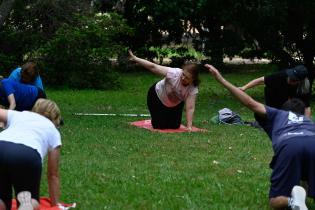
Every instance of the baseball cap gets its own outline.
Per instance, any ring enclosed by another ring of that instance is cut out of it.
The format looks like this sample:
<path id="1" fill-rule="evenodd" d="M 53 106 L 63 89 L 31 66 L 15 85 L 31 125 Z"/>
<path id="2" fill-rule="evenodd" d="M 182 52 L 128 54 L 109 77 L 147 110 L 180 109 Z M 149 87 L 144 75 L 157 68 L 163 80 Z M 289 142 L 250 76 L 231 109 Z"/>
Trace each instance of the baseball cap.
<path id="1" fill-rule="evenodd" d="M 308 71 L 304 65 L 298 65 L 294 67 L 286 70 L 286 73 L 289 79 L 294 80 L 302 80 L 306 78 L 308 74 Z"/>

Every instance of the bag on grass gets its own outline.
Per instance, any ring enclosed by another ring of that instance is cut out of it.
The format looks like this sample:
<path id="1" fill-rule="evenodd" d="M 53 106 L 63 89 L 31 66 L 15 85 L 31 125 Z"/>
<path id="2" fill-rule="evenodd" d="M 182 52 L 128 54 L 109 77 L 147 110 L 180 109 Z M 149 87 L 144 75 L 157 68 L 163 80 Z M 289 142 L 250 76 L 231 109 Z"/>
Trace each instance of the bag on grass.
<path id="1" fill-rule="evenodd" d="M 239 115 L 228 108 L 224 108 L 218 111 L 218 120 L 219 124 L 235 124 L 240 125 L 244 124 L 244 123 Z"/>

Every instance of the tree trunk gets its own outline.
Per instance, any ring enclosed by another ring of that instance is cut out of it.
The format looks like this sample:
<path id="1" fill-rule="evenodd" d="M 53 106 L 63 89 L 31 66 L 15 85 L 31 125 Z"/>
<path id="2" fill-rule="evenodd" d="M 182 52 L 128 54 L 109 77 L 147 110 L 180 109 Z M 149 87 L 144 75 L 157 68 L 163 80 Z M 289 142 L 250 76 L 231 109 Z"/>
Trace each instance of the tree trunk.
<path id="1" fill-rule="evenodd" d="M 222 30 L 220 26 L 221 25 L 215 25 L 212 27 L 211 36 L 209 36 L 208 45 L 209 54 L 211 59 L 211 62 L 215 65 L 220 68 L 223 64 L 223 58 L 224 56 L 222 40 L 223 38 Z M 206 45 L 207 47 L 207 44 Z"/>
<path id="2" fill-rule="evenodd" d="M 9 16 L 15 2 L 15 0 L 4 0 L 0 6 L 0 28 L 2 27 L 5 21 L 8 17 Z"/>

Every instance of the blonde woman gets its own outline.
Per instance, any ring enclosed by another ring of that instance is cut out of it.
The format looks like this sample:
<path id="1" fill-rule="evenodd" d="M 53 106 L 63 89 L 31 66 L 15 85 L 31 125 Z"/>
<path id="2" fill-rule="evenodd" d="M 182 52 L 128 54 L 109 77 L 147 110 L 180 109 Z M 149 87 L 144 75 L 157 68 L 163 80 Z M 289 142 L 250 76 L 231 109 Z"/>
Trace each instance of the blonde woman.
<path id="1" fill-rule="evenodd" d="M 60 126 L 61 120 L 60 110 L 54 101 L 44 99 L 38 99 L 33 107 L 31 111 L 24 111 L 22 112 L 11 110 L 0 109 L 0 121 L 5 124 L 5 129 L 0 134 L 0 210 L 11 210 L 12 189 L 13 188 L 19 202 L 19 209 L 23 210 L 40 209 L 38 204 L 40 192 L 39 193 L 43 159 L 47 154 L 48 158 L 47 170 L 49 193 L 52 205 L 58 205 L 60 193 L 59 180 L 59 162 L 61 142 L 61 137 L 57 128 Z"/>

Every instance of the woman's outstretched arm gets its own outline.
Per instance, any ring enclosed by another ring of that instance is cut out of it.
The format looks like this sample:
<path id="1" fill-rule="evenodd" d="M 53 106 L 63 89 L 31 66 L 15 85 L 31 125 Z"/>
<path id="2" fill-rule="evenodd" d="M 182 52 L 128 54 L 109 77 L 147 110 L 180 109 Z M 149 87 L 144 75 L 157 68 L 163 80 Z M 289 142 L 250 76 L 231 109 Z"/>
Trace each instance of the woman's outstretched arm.
<path id="1" fill-rule="evenodd" d="M 218 70 L 214 67 L 212 65 L 206 64 L 205 66 L 216 80 L 221 84 L 228 90 L 229 90 L 232 95 L 245 106 L 251 110 L 259 115 L 264 116 L 266 115 L 266 109 L 263 103 L 258 102 L 249 96 L 248 94 L 241 90 L 237 87 L 230 83 L 229 81 L 225 80 Z"/>
<path id="2" fill-rule="evenodd" d="M 129 56 L 129 60 L 134 62 L 149 70 L 154 73 L 162 76 L 166 76 L 169 67 L 164 66 L 156 64 L 147 60 L 140 58 L 139 58 L 133 54 L 131 50 L 128 50 Z"/>
<path id="3" fill-rule="evenodd" d="M 245 85 L 241 87 L 239 88 L 244 91 L 248 89 L 252 88 L 259 85 L 263 85 L 264 83 L 264 77 L 261 77 L 257 78 L 251 81 Z"/>

